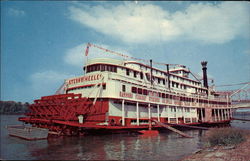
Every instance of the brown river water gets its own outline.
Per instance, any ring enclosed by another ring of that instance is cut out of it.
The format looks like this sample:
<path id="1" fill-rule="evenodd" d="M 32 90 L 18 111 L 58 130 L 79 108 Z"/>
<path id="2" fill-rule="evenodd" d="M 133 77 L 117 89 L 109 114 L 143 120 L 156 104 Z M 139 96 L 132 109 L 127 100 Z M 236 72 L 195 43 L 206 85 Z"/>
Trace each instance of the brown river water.
<path id="1" fill-rule="evenodd" d="M 96 136 L 67 137 L 53 138 L 47 140 L 27 141 L 14 137 L 8 136 L 6 125 L 12 125 L 23 124 L 17 120 L 20 115 L 1 115 L 1 131 L 0 142 L 1 144 L 0 159 L 9 160 L 178 160 L 188 155 L 201 148 L 202 147 L 201 138 L 206 132 L 205 130 L 185 130 L 184 132 L 189 135 L 193 136 L 193 138 L 184 138 L 172 132 L 167 131 L 161 132 L 159 135 L 155 136 L 142 137 L 141 135 L 123 134 L 115 134 Z M 240 121 L 232 121 L 231 126 L 246 129 L 250 129 L 250 122 Z M 239 115 L 238 118 L 250 119 L 250 115 Z"/>

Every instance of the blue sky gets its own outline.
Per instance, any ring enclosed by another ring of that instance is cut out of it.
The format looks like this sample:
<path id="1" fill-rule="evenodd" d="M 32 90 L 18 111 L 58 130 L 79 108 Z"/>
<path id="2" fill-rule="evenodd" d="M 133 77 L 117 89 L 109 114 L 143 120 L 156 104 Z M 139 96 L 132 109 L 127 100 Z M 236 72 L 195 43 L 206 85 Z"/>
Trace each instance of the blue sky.
<path id="1" fill-rule="evenodd" d="M 201 68 L 200 61 L 208 60 L 208 75 L 215 80 L 216 85 L 230 84 L 250 81 L 250 2 L 244 2 L 184 2 L 180 1 L 176 2 L 165 1 L 159 2 L 148 1 L 138 2 L 129 1 L 119 2 L 95 1 L 97 2 L 47 1 L 1 1 L 1 100 L 12 100 L 24 102 L 29 102 L 42 96 L 54 94 L 65 79 L 83 74 L 82 69 L 84 61 L 84 51 L 88 42 L 100 45 L 109 49 L 139 58 L 150 59 L 157 62 L 186 65 L 193 73 L 201 74 Z M 98 57 L 104 53 L 90 47 L 90 57 Z"/>

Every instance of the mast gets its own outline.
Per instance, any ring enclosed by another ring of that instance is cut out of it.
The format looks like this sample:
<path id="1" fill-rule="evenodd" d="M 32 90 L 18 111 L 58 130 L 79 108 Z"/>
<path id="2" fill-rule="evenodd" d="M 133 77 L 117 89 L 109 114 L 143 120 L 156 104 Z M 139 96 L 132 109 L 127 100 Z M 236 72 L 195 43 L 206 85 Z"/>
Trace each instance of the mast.
<path id="1" fill-rule="evenodd" d="M 150 63 L 151 73 L 150 79 L 151 83 L 151 87 L 153 83 L 153 74 L 152 63 L 152 59 L 150 59 Z"/>
<path id="2" fill-rule="evenodd" d="M 168 83 L 168 87 L 170 91 L 170 77 L 169 68 L 169 64 L 166 64 L 167 69 L 167 73 Z"/>
<path id="3" fill-rule="evenodd" d="M 88 58 L 89 48 L 91 45 L 92 44 L 88 43 L 85 51 L 85 67 L 84 74 L 86 74 L 87 70 L 87 64 Z"/>

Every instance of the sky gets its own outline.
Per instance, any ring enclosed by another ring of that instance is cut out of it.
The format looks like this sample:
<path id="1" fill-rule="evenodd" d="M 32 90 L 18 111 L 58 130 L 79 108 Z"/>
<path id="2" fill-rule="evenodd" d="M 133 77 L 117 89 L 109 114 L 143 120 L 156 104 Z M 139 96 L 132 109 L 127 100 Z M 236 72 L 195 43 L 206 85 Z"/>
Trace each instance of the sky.
<path id="1" fill-rule="evenodd" d="M 185 65 L 194 73 L 201 75 L 201 61 L 208 61 L 208 77 L 214 80 L 216 86 L 246 82 L 250 82 L 250 3 L 245 1 L 234 2 L 230 1 L 189 1 L 157 1 L 85 1 L 1 1 L 1 100 L 7 101 L 11 100 L 23 102 L 30 102 L 43 96 L 54 94 L 63 83 L 65 79 L 84 74 L 82 68 L 86 58 L 84 54 L 88 42 L 131 56 L 164 63 Z M 89 48 L 89 59 L 96 57 L 107 57 L 109 54 L 92 47 Z"/>

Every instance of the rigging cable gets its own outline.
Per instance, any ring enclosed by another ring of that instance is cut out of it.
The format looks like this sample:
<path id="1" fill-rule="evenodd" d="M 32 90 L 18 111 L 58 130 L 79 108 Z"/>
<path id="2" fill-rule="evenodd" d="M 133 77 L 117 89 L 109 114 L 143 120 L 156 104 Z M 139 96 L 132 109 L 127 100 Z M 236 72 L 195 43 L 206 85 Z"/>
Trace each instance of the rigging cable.
<path id="1" fill-rule="evenodd" d="M 246 84 L 250 84 L 250 82 L 244 82 L 242 83 L 233 84 L 223 85 L 218 85 L 215 87 L 220 87 L 229 86 L 233 86 Z"/>
<path id="2" fill-rule="evenodd" d="M 114 54 L 118 56 L 124 57 L 128 59 L 134 59 L 132 60 L 142 61 L 149 64 L 150 62 L 149 60 L 141 59 L 130 56 L 120 53 L 107 49 L 104 48 L 96 45 L 94 44 L 88 43 L 88 46 L 92 46 L 104 51 L 107 52 Z M 183 66 L 185 65 L 175 64 L 168 64 L 171 66 L 185 67 Z M 155 64 L 162 65 L 166 66 L 164 65 L 167 65 L 166 63 L 154 62 L 153 62 Z"/>

